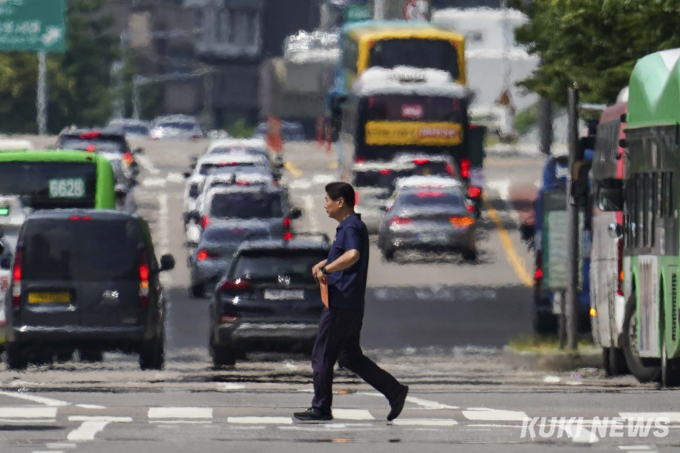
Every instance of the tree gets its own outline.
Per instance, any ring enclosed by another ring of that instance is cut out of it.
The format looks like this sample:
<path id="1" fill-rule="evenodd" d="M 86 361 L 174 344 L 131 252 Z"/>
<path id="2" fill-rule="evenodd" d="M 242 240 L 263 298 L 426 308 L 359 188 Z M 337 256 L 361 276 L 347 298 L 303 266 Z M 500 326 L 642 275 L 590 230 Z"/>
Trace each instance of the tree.
<path id="1" fill-rule="evenodd" d="M 532 76 L 519 84 L 561 105 L 566 104 L 566 88 L 576 82 L 581 90 L 582 102 L 612 103 L 621 89 L 626 86 L 634 65 L 639 58 L 656 51 L 680 47 L 680 33 L 677 26 L 677 18 L 680 14 L 680 1 L 670 0 L 510 0 L 510 5 L 524 12 L 529 18 L 529 22 L 515 31 L 517 43 L 526 45 L 530 53 L 540 56 L 542 64 Z"/>
<path id="2" fill-rule="evenodd" d="M 110 71 L 112 63 L 119 58 L 118 38 L 108 33 L 112 21 L 110 17 L 97 16 L 107 0 L 69 0 L 67 11 L 67 51 L 63 54 L 49 54 L 48 59 L 49 107 L 48 130 L 54 134 L 67 125 L 91 126 L 102 124 L 110 117 L 112 96 Z M 0 53 L 0 133 L 36 133 L 36 117 L 37 57 L 34 53 L 20 52 Z"/>

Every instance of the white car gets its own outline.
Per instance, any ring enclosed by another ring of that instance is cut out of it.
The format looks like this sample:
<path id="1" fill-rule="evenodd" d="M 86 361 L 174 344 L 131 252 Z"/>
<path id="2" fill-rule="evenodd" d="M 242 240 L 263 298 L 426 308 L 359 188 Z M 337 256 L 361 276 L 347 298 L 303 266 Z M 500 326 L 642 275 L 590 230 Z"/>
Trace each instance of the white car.
<path id="1" fill-rule="evenodd" d="M 5 151 L 9 151 L 34 150 L 34 145 L 29 140 L 13 139 L 0 139 L 0 150 Z"/>

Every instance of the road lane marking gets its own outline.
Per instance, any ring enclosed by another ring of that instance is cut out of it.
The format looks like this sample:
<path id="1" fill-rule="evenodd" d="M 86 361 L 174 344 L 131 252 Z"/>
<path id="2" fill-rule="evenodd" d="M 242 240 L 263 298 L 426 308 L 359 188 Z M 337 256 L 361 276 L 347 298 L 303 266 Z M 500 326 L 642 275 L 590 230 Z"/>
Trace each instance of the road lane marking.
<path id="1" fill-rule="evenodd" d="M 174 172 L 168 174 L 167 179 L 169 182 L 176 183 L 181 183 L 185 181 L 185 179 L 183 175 L 179 173 L 174 173 Z"/>
<path id="2" fill-rule="evenodd" d="M 624 450 L 634 450 L 632 451 L 641 450 L 639 451 L 646 450 L 652 450 L 653 447 L 650 445 L 625 445 L 621 446 L 618 446 L 619 449 Z"/>
<path id="3" fill-rule="evenodd" d="M 147 157 L 142 155 L 138 155 L 135 157 L 135 161 L 137 162 L 152 175 L 157 175 L 161 172 L 154 165 L 152 161 Z"/>
<path id="4" fill-rule="evenodd" d="M 452 406 L 444 404 L 434 401 L 427 400 L 415 397 L 409 396 L 406 399 L 406 401 L 420 406 L 425 409 L 429 410 L 452 409 L 459 409 L 459 406 Z M 381 397 L 385 398 L 381 393 L 375 392 L 358 392 L 358 394 L 372 396 Z"/>
<path id="5" fill-rule="evenodd" d="M 223 391 L 238 390 L 244 389 L 247 387 L 243 384 L 235 383 L 217 383 L 217 388 L 219 391 Z"/>
<path id="6" fill-rule="evenodd" d="M 74 442 L 82 442 L 94 440 L 96 435 L 104 429 L 111 422 L 107 421 L 86 421 L 81 424 L 81 426 L 75 429 L 68 434 L 67 440 Z"/>
<path id="7" fill-rule="evenodd" d="M 555 384 L 555 383 L 559 383 L 561 380 L 561 378 L 556 376 L 546 376 L 543 380 L 544 383 Z"/>
<path id="8" fill-rule="evenodd" d="M 310 180 L 304 179 L 297 179 L 293 181 L 287 186 L 292 190 L 305 190 L 311 188 L 312 184 Z"/>
<path id="9" fill-rule="evenodd" d="M 592 432 L 582 427 L 578 427 L 571 424 L 562 423 L 558 425 L 561 431 L 565 432 L 572 440 L 572 442 L 579 443 L 592 443 L 599 442 L 599 438 Z"/>
<path id="10" fill-rule="evenodd" d="M 335 176 L 328 174 L 317 174 L 312 177 L 312 183 L 315 184 L 326 184 L 337 181 L 337 179 Z"/>
<path id="11" fill-rule="evenodd" d="M 56 418 L 58 407 L 0 407 L 0 419 L 52 419 Z"/>
<path id="12" fill-rule="evenodd" d="M 167 179 L 161 178 L 145 178 L 142 182 L 142 186 L 145 187 L 165 187 L 166 183 L 167 183 Z"/>
<path id="13" fill-rule="evenodd" d="M 314 201 L 314 196 L 310 195 L 304 195 L 303 198 L 305 204 L 305 208 L 307 213 L 307 218 L 309 218 L 310 224 L 311 232 L 315 233 L 318 232 L 320 227 L 319 222 L 316 216 L 316 209 Z"/>
<path id="14" fill-rule="evenodd" d="M 52 406 L 57 407 L 70 405 L 70 403 L 63 401 L 24 393 L 10 392 L 0 391 L 0 396 L 5 396 L 12 397 L 29 401 L 34 402 L 48 406 Z"/>
<path id="15" fill-rule="evenodd" d="M 107 408 L 105 406 L 86 404 L 77 404 L 76 407 L 85 409 L 96 410 L 103 410 Z"/>
<path id="16" fill-rule="evenodd" d="M 533 281 L 530 275 L 526 269 L 523 261 L 517 253 L 509 235 L 503 226 L 500 218 L 497 212 L 489 202 L 485 195 L 482 195 L 483 200 L 488 214 L 494 223 L 496 227 L 508 260 L 513 269 L 522 283 L 529 288 L 533 287 Z"/>
<path id="17" fill-rule="evenodd" d="M 498 410 L 492 409 L 478 408 L 480 409 L 468 410 L 463 410 L 462 413 L 468 420 L 475 421 L 524 421 L 524 419 L 528 417 L 526 413 L 521 411 Z"/>
<path id="18" fill-rule="evenodd" d="M 77 445 L 72 443 L 48 443 L 47 442 L 46 447 L 52 449 L 73 449 L 77 447 Z M 57 452 L 52 452 L 55 453 Z"/>
<path id="19" fill-rule="evenodd" d="M 295 178 L 299 178 L 302 174 L 303 172 L 290 162 L 286 162 L 285 164 L 284 162 L 284 168 L 286 168 Z"/>
<path id="20" fill-rule="evenodd" d="M 243 417 L 228 417 L 227 422 L 234 424 L 270 424 L 289 425 L 293 424 L 292 418 L 288 417 L 266 417 L 247 416 Z"/>
<path id="21" fill-rule="evenodd" d="M 154 408 L 149 408 L 148 413 L 148 417 L 151 419 L 213 419 L 213 408 L 189 407 L 156 407 Z"/>
<path id="22" fill-rule="evenodd" d="M 409 426 L 454 426 L 458 424 L 457 420 L 449 419 L 397 419 L 392 422 L 394 425 Z"/>
<path id="23" fill-rule="evenodd" d="M 334 419 L 343 420 L 375 420 L 375 419 L 368 410 L 346 409 L 333 409 L 333 415 Z"/>
<path id="24" fill-rule="evenodd" d="M 106 416 L 69 416 L 69 421 L 79 421 L 83 422 L 92 421 L 97 421 L 101 422 L 103 421 L 111 423 L 132 423 L 132 417 Z"/>

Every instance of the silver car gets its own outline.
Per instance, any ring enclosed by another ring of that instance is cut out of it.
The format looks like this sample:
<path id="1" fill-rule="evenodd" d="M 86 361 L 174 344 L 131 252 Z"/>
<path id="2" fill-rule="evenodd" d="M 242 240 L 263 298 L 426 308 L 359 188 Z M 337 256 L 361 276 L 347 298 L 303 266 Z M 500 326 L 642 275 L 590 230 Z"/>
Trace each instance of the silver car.
<path id="1" fill-rule="evenodd" d="M 168 139 L 183 140 L 187 140 L 191 139 L 196 140 L 204 137 L 204 133 L 201 127 L 195 117 L 183 115 L 177 115 L 157 118 L 149 135 L 152 140 L 164 140 Z"/>
<path id="2" fill-rule="evenodd" d="M 477 256 L 477 249 L 475 240 L 476 220 L 473 212 L 470 212 L 462 187 L 452 186 L 428 187 L 407 187 L 397 189 L 385 208 L 386 212 L 381 222 L 378 245 L 387 261 L 393 259 L 396 251 L 407 249 L 460 251 L 466 261 L 475 261 Z"/>

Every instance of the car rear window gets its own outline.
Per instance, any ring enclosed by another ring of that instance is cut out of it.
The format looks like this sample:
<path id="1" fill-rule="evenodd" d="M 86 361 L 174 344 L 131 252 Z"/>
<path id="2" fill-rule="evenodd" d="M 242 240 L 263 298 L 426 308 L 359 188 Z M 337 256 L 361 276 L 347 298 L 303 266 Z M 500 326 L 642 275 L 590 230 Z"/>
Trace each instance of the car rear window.
<path id="1" fill-rule="evenodd" d="M 402 194 L 398 197 L 397 202 L 400 206 L 429 207 L 463 207 L 464 201 L 462 194 L 459 190 L 423 189 L 424 190 L 412 191 Z"/>
<path id="2" fill-rule="evenodd" d="M 215 242 L 240 242 L 244 240 L 247 235 L 261 235 L 263 236 L 267 234 L 267 230 L 258 230 L 242 228 L 208 228 L 203 232 L 203 237 L 206 241 Z"/>
<path id="3" fill-rule="evenodd" d="M 190 122 L 184 122 L 174 121 L 172 122 L 163 122 L 158 125 L 158 127 L 165 128 L 170 128 L 182 130 L 187 131 L 191 131 L 197 128 L 197 124 Z"/>
<path id="4" fill-rule="evenodd" d="M 139 280 L 139 267 L 140 247 L 143 243 L 143 237 L 138 223 L 133 219 L 117 220 L 71 220 L 38 219 L 27 222 L 23 236 L 23 277 L 27 280 L 88 281 Z"/>
<path id="5" fill-rule="evenodd" d="M 227 163 L 207 163 L 201 165 L 200 174 L 203 175 L 208 175 L 211 170 L 225 168 L 235 169 L 240 168 L 247 167 L 251 167 L 256 166 L 254 162 L 231 162 Z"/>
<path id="6" fill-rule="evenodd" d="M 121 138 L 108 138 L 104 137 L 92 138 L 81 138 L 66 138 L 60 142 L 60 148 L 68 150 L 86 150 L 90 149 L 96 152 L 119 153 L 123 153 L 127 151 L 125 141 Z"/>
<path id="7" fill-rule="evenodd" d="M 377 170 L 356 171 L 353 175 L 353 182 L 355 187 L 369 187 L 392 188 L 395 180 L 398 178 L 410 176 L 412 175 L 412 171 L 408 170 L 400 170 L 384 169 L 380 170 L 376 169 Z"/>
<path id="8" fill-rule="evenodd" d="M 25 204 L 36 209 L 77 207 L 84 208 L 94 208 L 97 182 L 96 167 L 95 163 L 65 162 L 0 162 L 0 195 L 16 195 L 21 196 Z"/>
<path id="9" fill-rule="evenodd" d="M 278 282 L 279 276 L 286 276 L 291 278 L 291 282 L 310 284 L 315 284 L 311 271 L 313 266 L 327 258 L 327 252 L 323 250 L 304 250 L 288 249 L 286 250 L 267 250 L 249 251 L 239 255 L 230 270 L 229 278 L 233 280 L 240 278 L 251 281 L 269 281 Z"/>
<path id="10" fill-rule="evenodd" d="M 223 218 L 251 219 L 266 218 L 275 218 L 283 216 L 282 207 L 282 196 L 278 193 L 240 192 L 234 192 L 232 193 L 225 193 L 215 194 L 212 200 L 210 212 L 210 217 Z"/>

